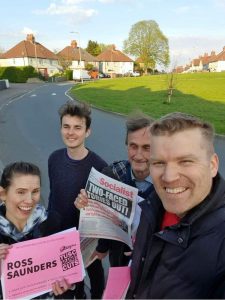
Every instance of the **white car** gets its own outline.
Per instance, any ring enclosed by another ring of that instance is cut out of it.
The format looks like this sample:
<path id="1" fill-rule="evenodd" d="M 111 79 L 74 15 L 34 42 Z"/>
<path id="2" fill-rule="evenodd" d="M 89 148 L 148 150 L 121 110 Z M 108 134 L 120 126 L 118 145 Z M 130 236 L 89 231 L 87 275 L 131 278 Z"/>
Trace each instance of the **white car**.
<path id="1" fill-rule="evenodd" d="M 140 76 L 140 73 L 136 71 L 130 71 L 132 70 L 129 71 L 123 75 L 125 76 L 132 77 L 136 77 Z"/>
<path id="2" fill-rule="evenodd" d="M 136 77 L 140 76 L 140 73 L 135 71 L 134 71 L 130 73 L 131 78 L 132 77 Z"/>

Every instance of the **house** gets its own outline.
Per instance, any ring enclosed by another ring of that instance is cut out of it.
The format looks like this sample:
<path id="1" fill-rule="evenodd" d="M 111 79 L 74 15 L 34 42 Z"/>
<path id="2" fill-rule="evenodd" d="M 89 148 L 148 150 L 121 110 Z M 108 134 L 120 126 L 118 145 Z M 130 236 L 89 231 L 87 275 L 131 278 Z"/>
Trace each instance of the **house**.
<path id="1" fill-rule="evenodd" d="M 141 69 L 145 69 L 145 65 L 142 59 L 140 58 L 142 57 L 140 57 L 136 59 L 136 63 L 138 64 Z"/>
<path id="2" fill-rule="evenodd" d="M 191 61 L 191 65 L 189 69 L 189 72 L 197 72 L 202 71 L 202 67 L 201 56 L 198 57 L 200 58 L 196 58 Z"/>
<path id="3" fill-rule="evenodd" d="M 71 45 L 64 48 L 64 49 L 57 53 L 57 55 L 61 64 L 64 68 L 77 69 L 85 69 L 86 64 L 91 64 L 95 67 L 98 68 L 99 66 L 98 59 L 90 54 L 88 52 L 81 48 L 77 46 L 77 44 L 76 40 L 71 40 Z"/>
<path id="4" fill-rule="evenodd" d="M 174 68 L 172 72 L 175 73 L 183 73 L 184 71 L 184 67 L 182 66 L 176 66 L 178 67 Z"/>
<path id="5" fill-rule="evenodd" d="M 17 67 L 22 66 L 33 66 L 37 71 L 41 73 L 45 76 L 50 76 L 58 73 L 61 68 L 58 63 L 58 59 L 56 55 L 41 44 L 35 41 L 35 38 L 33 34 L 27 34 L 27 38 L 16 45 L 0 56 L 0 67 L 13 66 Z"/>
<path id="6" fill-rule="evenodd" d="M 111 75 L 111 77 L 118 75 L 123 75 L 132 71 L 133 71 L 134 65 L 134 61 L 126 55 L 120 51 L 116 49 L 115 45 L 108 47 L 107 49 L 97 56 L 97 58 L 99 62 L 99 71 Z"/>
<path id="7" fill-rule="evenodd" d="M 217 55 L 216 55 L 212 58 L 211 59 L 209 63 L 209 70 L 212 72 L 220 72 L 225 71 L 225 47 L 224 45 L 222 52 L 221 52 Z"/>

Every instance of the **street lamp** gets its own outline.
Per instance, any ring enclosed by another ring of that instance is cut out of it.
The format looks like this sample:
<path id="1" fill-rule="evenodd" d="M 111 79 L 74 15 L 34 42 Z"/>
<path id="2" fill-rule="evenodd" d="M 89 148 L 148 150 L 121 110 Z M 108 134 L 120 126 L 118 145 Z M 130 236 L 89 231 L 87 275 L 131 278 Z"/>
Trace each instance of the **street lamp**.
<path id="1" fill-rule="evenodd" d="M 80 33 L 76 31 L 72 31 L 69 33 L 73 33 L 74 35 L 74 33 L 78 34 L 79 46 L 79 50 L 78 48 L 79 53 L 79 57 L 80 71 L 80 75 L 81 83 L 83 83 L 83 80 L 81 66 L 81 55 L 80 44 L 81 46 L 80 41 Z"/>

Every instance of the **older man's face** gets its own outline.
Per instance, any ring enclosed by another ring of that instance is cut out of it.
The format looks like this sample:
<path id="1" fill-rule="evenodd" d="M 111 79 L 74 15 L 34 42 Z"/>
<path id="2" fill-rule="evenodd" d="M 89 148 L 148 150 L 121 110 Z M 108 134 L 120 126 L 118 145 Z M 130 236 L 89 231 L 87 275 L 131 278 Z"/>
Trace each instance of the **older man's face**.
<path id="1" fill-rule="evenodd" d="M 212 178 L 216 176 L 218 169 L 218 158 L 216 154 L 209 154 L 206 142 L 199 129 L 189 129 L 174 134 L 170 136 L 151 136 L 151 148 L 150 171 L 154 186 L 162 202 L 165 209 L 169 212 L 174 213 L 181 217 L 194 207 L 204 200 L 205 198 L 210 192 L 212 185 Z"/>
<path id="2" fill-rule="evenodd" d="M 137 180 L 143 180 L 149 175 L 150 155 L 150 132 L 149 127 L 146 127 L 135 131 L 128 134 L 127 144 L 128 154 L 128 158 L 131 164 L 132 169 L 135 176 Z"/>

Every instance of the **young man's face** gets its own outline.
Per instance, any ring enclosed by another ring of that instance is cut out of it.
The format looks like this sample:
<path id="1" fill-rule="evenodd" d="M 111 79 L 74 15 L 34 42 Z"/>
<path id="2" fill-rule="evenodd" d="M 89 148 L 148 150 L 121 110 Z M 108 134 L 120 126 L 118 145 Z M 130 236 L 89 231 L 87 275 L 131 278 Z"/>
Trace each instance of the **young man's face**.
<path id="1" fill-rule="evenodd" d="M 161 200 L 166 211 L 177 214 L 177 215 L 182 217 L 191 209 L 203 201 L 210 192 L 212 185 L 212 178 L 216 176 L 218 169 L 218 158 L 216 154 L 210 155 L 207 146 L 207 144 L 202 135 L 200 129 L 190 129 L 176 133 L 170 136 L 151 136 L 151 150 L 150 171 L 154 186 Z"/>
<path id="2" fill-rule="evenodd" d="M 85 118 L 81 118 L 77 116 L 75 116 L 65 115 L 62 119 L 61 129 L 61 133 L 62 137 L 64 143 L 68 149 L 74 149 L 83 148 L 86 137 L 90 134 L 90 129 L 86 129 L 86 122 Z"/>
<path id="3" fill-rule="evenodd" d="M 149 175 L 149 171 L 150 149 L 150 134 L 149 127 L 146 127 L 135 131 L 128 134 L 127 143 L 128 155 L 128 159 L 131 165 L 132 169 L 133 172 L 137 180 L 143 180 Z"/>

